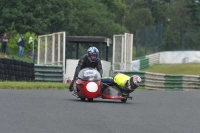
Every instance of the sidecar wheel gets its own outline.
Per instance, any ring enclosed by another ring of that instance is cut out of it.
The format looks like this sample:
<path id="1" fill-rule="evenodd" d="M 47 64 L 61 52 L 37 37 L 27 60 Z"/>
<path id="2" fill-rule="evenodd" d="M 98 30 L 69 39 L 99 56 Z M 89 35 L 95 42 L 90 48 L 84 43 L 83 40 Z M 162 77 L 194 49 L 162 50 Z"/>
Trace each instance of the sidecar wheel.
<path id="1" fill-rule="evenodd" d="M 127 97 L 126 99 L 121 99 L 121 102 L 124 103 L 127 101 Z"/>
<path id="2" fill-rule="evenodd" d="M 89 103 L 90 102 L 93 102 L 93 98 L 88 98 Z"/>
<path id="3" fill-rule="evenodd" d="M 81 98 L 80 97 L 81 101 L 85 101 L 86 98 Z"/>

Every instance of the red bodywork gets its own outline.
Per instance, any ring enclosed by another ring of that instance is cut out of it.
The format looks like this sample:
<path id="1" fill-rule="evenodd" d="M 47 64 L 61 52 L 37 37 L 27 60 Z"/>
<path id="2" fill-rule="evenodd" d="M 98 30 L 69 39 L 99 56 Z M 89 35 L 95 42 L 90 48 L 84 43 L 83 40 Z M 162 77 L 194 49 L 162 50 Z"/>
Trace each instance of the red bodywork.
<path id="1" fill-rule="evenodd" d="M 107 99 L 120 100 L 124 98 L 120 95 L 121 96 L 112 96 L 108 94 L 104 94 L 103 92 L 102 97 L 103 99 Z"/>
<path id="2" fill-rule="evenodd" d="M 75 91 L 75 93 L 78 97 L 83 98 L 96 98 L 101 96 L 104 99 L 108 99 L 119 100 L 123 99 L 123 98 L 120 92 L 119 92 L 115 90 L 114 93 L 112 91 L 114 90 L 110 90 L 113 88 L 109 88 L 105 89 L 103 93 L 101 95 L 101 83 L 102 82 L 98 81 L 93 82 L 95 81 L 92 82 L 95 83 L 98 87 L 98 89 L 94 92 L 89 92 L 87 89 L 87 84 L 91 82 L 87 81 L 85 81 L 78 79 L 75 81 L 76 85 L 77 91 Z"/>
<path id="3" fill-rule="evenodd" d="M 93 84 L 94 82 L 97 86 L 97 90 L 94 92 L 89 92 L 87 89 L 87 84 L 91 82 L 87 81 L 83 81 L 79 79 L 75 81 L 76 85 L 76 86 L 78 90 L 77 91 L 79 92 L 75 93 L 75 94 L 81 98 L 96 98 L 100 96 L 101 94 L 101 82 L 99 81 L 93 81 Z"/>
<path id="4" fill-rule="evenodd" d="M 93 101 L 93 98 L 97 98 L 100 97 L 103 99 L 107 99 L 120 100 L 125 103 L 128 97 L 123 97 L 121 91 L 116 86 L 112 86 L 106 85 L 107 86 L 103 88 L 105 89 L 100 88 L 103 86 L 101 85 L 105 85 L 105 83 L 101 83 L 101 76 L 98 71 L 93 68 L 83 68 L 79 73 L 78 77 L 75 81 L 73 85 L 73 90 L 74 88 L 73 95 L 74 95 L 82 100 L 88 99 L 88 101 Z M 103 93 L 102 91 L 103 89 Z"/>

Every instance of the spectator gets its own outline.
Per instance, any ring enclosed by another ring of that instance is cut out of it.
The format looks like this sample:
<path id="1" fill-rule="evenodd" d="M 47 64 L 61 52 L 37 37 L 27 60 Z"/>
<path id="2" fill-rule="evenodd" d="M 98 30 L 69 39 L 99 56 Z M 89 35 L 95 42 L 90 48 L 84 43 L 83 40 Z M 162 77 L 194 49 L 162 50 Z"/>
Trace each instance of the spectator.
<path id="1" fill-rule="evenodd" d="M 24 35 L 23 34 L 19 40 L 18 39 L 18 44 L 19 48 L 18 55 L 20 57 L 22 57 L 24 52 L 24 47 L 25 43 L 24 39 Z"/>
<path id="2" fill-rule="evenodd" d="M 2 53 L 6 54 L 4 53 L 6 53 L 6 49 L 8 40 L 7 34 L 5 32 L 2 38 Z"/>

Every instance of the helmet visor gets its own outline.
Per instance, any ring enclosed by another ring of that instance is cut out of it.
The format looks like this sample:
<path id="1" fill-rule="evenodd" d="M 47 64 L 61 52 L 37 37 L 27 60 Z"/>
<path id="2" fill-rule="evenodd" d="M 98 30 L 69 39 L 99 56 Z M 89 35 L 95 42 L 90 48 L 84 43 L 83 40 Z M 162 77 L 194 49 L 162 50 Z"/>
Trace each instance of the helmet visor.
<path id="1" fill-rule="evenodd" d="M 125 87 L 131 89 L 131 85 L 129 80 L 128 80 L 125 85 Z"/>
<path id="2" fill-rule="evenodd" d="M 92 60 L 96 60 L 97 56 L 95 55 L 91 55 L 90 57 Z"/>

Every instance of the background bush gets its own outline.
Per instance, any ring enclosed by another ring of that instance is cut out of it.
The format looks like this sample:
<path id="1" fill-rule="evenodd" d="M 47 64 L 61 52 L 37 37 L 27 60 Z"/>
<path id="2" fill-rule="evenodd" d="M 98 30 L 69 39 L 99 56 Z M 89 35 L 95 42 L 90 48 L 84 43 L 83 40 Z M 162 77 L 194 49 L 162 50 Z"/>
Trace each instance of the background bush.
<path id="1" fill-rule="evenodd" d="M 28 53 L 33 50 L 33 44 L 31 43 L 29 43 L 29 37 L 35 38 L 34 39 L 34 50 L 36 54 L 37 50 L 38 39 L 37 35 L 35 33 L 27 32 L 24 34 L 23 33 L 25 42 L 24 50 L 24 54 Z M 9 41 L 7 47 L 8 45 L 7 50 L 8 50 L 10 54 L 17 54 L 18 52 L 18 48 L 17 41 L 21 38 L 22 34 L 17 33 L 17 34 L 11 37 L 9 37 Z"/>

